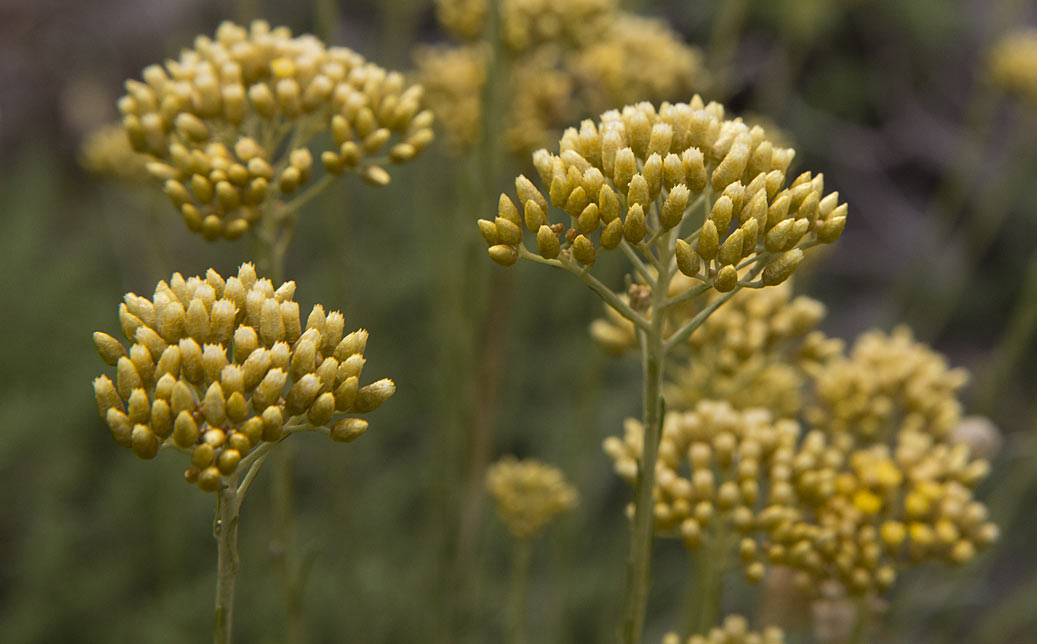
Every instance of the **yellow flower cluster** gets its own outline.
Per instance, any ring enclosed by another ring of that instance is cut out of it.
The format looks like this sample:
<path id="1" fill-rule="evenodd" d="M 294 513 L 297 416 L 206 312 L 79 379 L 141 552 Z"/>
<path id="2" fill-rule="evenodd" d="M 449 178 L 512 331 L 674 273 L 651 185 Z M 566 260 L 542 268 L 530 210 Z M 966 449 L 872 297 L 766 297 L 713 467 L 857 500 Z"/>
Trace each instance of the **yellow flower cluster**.
<path id="1" fill-rule="evenodd" d="M 812 393 L 817 403 L 804 410 L 812 429 L 804 435 L 795 419 L 773 421 L 765 409 L 736 410 L 730 403 L 702 400 L 690 411 L 666 414 L 656 470 L 654 523 L 658 534 L 681 537 L 690 550 L 704 544 L 738 551 L 750 581 L 762 577 L 764 563 L 794 568 L 804 588 L 815 591 L 833 581 L 853 594 L 879 594 L 893 584 L 900 569 L 925 562 L 966 563 L 998 537 L 998 527 L 989 521 L 985 505 L 974 499 L 973 490 L 988 474 L 989 462 L 973 457 L 967 444 L 956 442 L 951 430 L 959 425 L 959 404 L 954 395 L 964 382 L 964 373 L 948 368 L 944 360 L 901 329 L 889 336 L 875 331 L 862 336 L 848 357 L 830 358 L 800 381 L 797 394 Z M 603 445 L 618 474 L 632 485 L 636 485 L 643 430 L 637 421 L 627 420 L 624 438 L 609 437 Z"/>
<path id="2" fill-rule="evenodd" d="M 680 537 L 687 548 L 695 551 L 704 544 L 721 545 L 740 557 L 748 580 L 756 582 L 763 578 L 764 571 L 758 534 L 760 529 L 795 511 L 795 495 L 792 466 L 800 430 L 798 423 L 785 419 L 776 421 L 764 410 L 738 411 L 726 402 L 702 401 L 691 411 L 668 413 L 664 421 L 656 470 L 653 513 L 656 533 Z M 616 472 L 631 485 L 636 485 L 642 446 L 643 427 L 639 421 L 626 419 L 624 438 L 608 437 L 602 446 L 613 461 Z"/>
<path id="3" fill-rule="evenodd" d="M 564 125 L 586 115 L 638 100 L 662 100 L 682 98 L 707 84 L 700 51 L 687 45 L 662 22 L 641 19 L 617 10 L 615 0 L 506 0 L 501 3 L 502 59 L 507 69 L 502 136 L 508 149 L 522 158 L 555 140 Z M 481 135 L 483 88 L 487 72 L 489 44 L 485 34 L 486 0 L 437 0 L 437 14 L 442 25 L 463 41 L 483 40 L 477 45 L 467 44 L 452 48 L 420 49 L 415 56 L 419 81 L 430 90 L 427 102 L 448 133 L 448 138 L 457 152 L 473 145 Z"/>
<path id="4" fill-rule="evenodd" d="M 783 631 L 776 627 L 767 627 L 761 632 L 750 631 L 748 621 L 743 616 L 734 614 L 726 616 L 721 626 L 712 628 L 708 633 L 694 635 L 685 640 L 683 644 L 783 644 L 785 640 Z M 682 644 L 682 639 L 675 633 L 667 633 L 662 640 L 662 644 Z"/>
<path id="5" fill-rule="evenodd" d="M 335 441 L 352 441 L 366 430 L 368 421 L 344 413 L 361 414 L 374 410 L 394 393 L 395 385 L 387 378 L 362 387 L 359 383 L 368 333 L 362 329 L 343 336 L 344 318 L 340 312 L 326 313 L 320 305 L 315 306 L 302 327 L 298 302 L 293 301 L 295 282 L 287 282 L 275 289 L 269 279 L 258 279 L 251 263 L 241 265 L 238 275 L 225 279 L 212 269 L 203 277 L 184 278 L 178 273 L 157 285 L 152 299 L 128 293 L 118 311 L 122 332 L 131 344 L 128 351 L 118 339 L 101 332 L 94 333 L 94 343 L 103 360 L 117 369 L 115 383 L 106 374 L 94 379 L 94 389 L 99 413 L 108 424 L 117 443 L 133 450 L 138 457 L 151 460 L 162 446 L 176 447 L 190 454 L 191 464 L 184 476 L 208 492 L 219 490 L 222 477 L 234 475 L 240 462 L 262 442 L 274 442 L 295 431 L 324 428 Z"/>
<path id="6" fill-rule="evenodd" d="M 330 175 L 355 171 L 371 184 L 384 185 L 390 180 L 383 163 L 408 161 L 432 141 L 432 113 L 421 109 L 422 87 L 406 86 L 403 76 L 365 61 L 360 55 L 344 47 L 327 47 L 311 35 L 294 37 L 286 27 L 271 29 L 267 23 L 258 20 L 248 29 L 225 21 L 212 38 L 199 36 L 191 49 L 182 50 L 179 59 L 145 68 L 142 81 L 129 80 L 119 104 L 125 129 L 134 150 L 155 158 L 148 168 L 153 176 L 165 183 L 165 191 L 182 214 L 189 228 L 209 239 L 238 237 L 261 217 L 260 208 L 298 191 L 313 179 L 313 167 L 318 161 Z M 330 131 L 331 147 L 320 152 L 316 160 L 309 147 L 317 134 Z"/>
<path id="7" fill-rule="evenodd" d="M 576 55 L 573 62 L 574 74 L 582 85 L 588 89 L 587 104 L 589 113 L 599 113 L 617 105 L 629 104 L 658 97 L 686 96 L 708 83 L 700 51 L 687 46 L 664 22 L 622 13 L 611 23 L 606 31 Z"/>
<path id="8" fill-rule="evenodd" d="M 517 51 L 526 50 L 544 43 L 584 43 L 600 34 L 606 27 L 616 10 L 617 0 L 500 0 L 500 18 L 503 40 L 510 48 Z M 436 12 L 439 23 L 461 39 L 476 39 L 484 32 L 487 13 L 487 0 L 436 0 Z"/>
<path id="9" fill-rule="evenodd" d="M 669 409 L 689 409 L 702 399 L 726 400 L 738 409 L 765 408 L 779 417 L 794 417 L 803 407 L 802 391 L 808 379 L 829 359 L 842 354 L 842 341 L 828 337 L 816 328 L 826 312 L 822 303 L 805 296 L 793 297 L 790 285 L 786 283 L 773 288 L 740 291 L 693 332 L 681 348 L 679 362 L 670 374 L 665 396 Z M 597 344 L 610 353 L 620 355 L 638 346 L 634 324 L 606 304 L 606 316 L 591 323 L 590 334 Z M 690 300 L 686 305 L 673 308 L 667 328 L 677 328 L 698 311 Z M 681 276 L 670 284 L 671 296 L 679 296 L 695 286 L 690 278 Z"/>
<path id="10" fill-rule="evenodd" d="M 1017 94 L 1031 104 L 1037 106 L 1037 29 L 1028 29 L 1005 35 L 992 48 L 989 59 L 989 69 L 993 82 L 1006 91 Z"/>
<path id="11" fill-rule="evenodd" d="M 79 162 L 82 168 L 90 173 L 130 183 L 146 183 L 150 178 L 146 165 L 149 160 L 147 156 L 138 153 L 132 149 L 124 129 L 120 124 L 109 124 L 101 127 L 89 133 L 82 143 L 79 150 Z"/>
<path id="12" fill-rule="evenodd" d="M 536 537 L 556 515 L 571 509 L 578 503 L 578 493 L 565 479 L 564 475 L 558 468 L 530 459 L 520 461 L 509 456 L 490 466 L 487 472 L 486 486 L 496 503 L 499 516 L 511 534 L 518 539 L 528 539 Z"/>
<path id="13" fill-rule="evenodd" d="M 771 145 L 762 128 L 749 128 L 740 120 L 725 120 L 723 107 L 694 97 L 691 103 L 663 104 L 657 109 L 648 102 L 605 113 L 598 124 L 588 120 L 564 133 L 557 154 L 539 150 L 533 158 L 544 192 L 523 175 L 516 180 L 519 207 L 506 195 L 501 195 L 497 219 L 477 222 L 494 261 L 505 266 L 516 263 L 521 251 L 530 255 L 523 242 L 523 227 L 536 237 L 536 254 L 544 260 L 585 267 L 594 264 L 598 254 L 625 245 L 649 256 L 646 242 L 680 231 L 674 243 L 679 272 L 721 292 L 732 291 L 736 285 L 771 286 L 787 280 L 802 259 L 804 248 L 837 240 L 845 226 L 847 205 L 838 203 L 838 193 L 824 194 L 823 176 L 805 172 L 787 186 L 785 174 L 795 151 Z M 553 222 L 548 215 L 549 202 L 568 216 Z M 686 232 L 681 226 L 697 206 L 700 212 L 688 218 L 698 229 Z"/>
<path id="14" fill-rule="evenodd" d="M 924 345 L 913 340 L 910 330 L 901 326 L 888 335 L 880 331 L 871 331 L 859 337 L 848 356 L 828 362 L 815 379 L 815 401 L 804 411 L 808 423 L 832 435 L 848 434 L 865 441 L 890 442 L 895 435 L 909 431 L 926 433 L 939 441 L 945 439 L 961 419 L 961 406 L 956 396 L 968 379 L 965 370 L 949 368 L 945 359 Z"/>

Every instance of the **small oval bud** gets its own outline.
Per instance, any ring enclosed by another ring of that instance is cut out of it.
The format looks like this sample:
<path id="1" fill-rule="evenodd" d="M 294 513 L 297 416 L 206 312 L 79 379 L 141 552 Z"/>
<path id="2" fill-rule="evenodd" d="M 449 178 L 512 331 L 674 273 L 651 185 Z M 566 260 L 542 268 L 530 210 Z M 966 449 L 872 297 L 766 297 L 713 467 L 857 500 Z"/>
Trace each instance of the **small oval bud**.
<path id="1" fill-rule="evenodd" d="M 590 265 L 594 263 L 596 256 L 596 252 L 593 244 L 588 238 L 581 234 L 577 236 L 573 243 L 571 248 L 573 258 L 580 263 L 586 265 Z"/>
<path id="2" fill-rule="evenodd" d="M 122 344 L 115 338 L 103 332 L 94 332 L 93 337 L 96 350 L 104 362 L 111 366 L 115 366 L 118 362 L 120 358 L 127 355 L 126 351 Z"/>
<path id="3" fill-rule="evenodd" d="M 686 186 L 682 185 L 677 185 L 672 188 L 666 198 L 659 216 L 660 224 L 667 230 L 677 226 L 683 218 L 689 202 L 690 196 L 690 192 Z"/>
<path id="4" fill-rule="evenodd" d="M 501 244 L 497 244 L 488 249 L 489 256 L 493 261 L 502 266 L 512 266 L 518 261 L 518 250 L 512 246 Z"/>
<path id="5" fill-rule="evenodd" d="M 719 249 L 717 257 L 719 262 L 723 265 L 730 265 L 737 264 L 743 257 L 742 253 L 744 238 L 744 233 L 740 227 L 732 233 L 726 239 Z"/>
<path id="6" fill-rule="evenodd" d="M 198 426 L 190 412 L 186 411 L 181 411 L 175 418 L 173 432 L 173 439 L 175 444 L 182 448 L 189 448 L 197 442 L 199 437 L 199 430 Z"/>
<path id="7" fill-rule="evenodd" d="M 638 243 L 644 240 L 647 230 L 647 223 L 643 209 L 640 204 L 634 204 L 628 210 L 624 223 L 624 238 L 631 243 Z"/>
<path id="8" fill-rule="evenodd" d="M 802 260 L 804 255 L 801 249 L 795 248 L 784 253 L 777 259 L 765 267 L 762 276 L 762 280 L 765 285 L 772 286 L 779 284 L 787 280 L 798 266 Z"/>
<path id="9" fill-rule="evenodd" d="M 697 251 L 699 256 L 706 261 L 714 259 L 717 255 L 719 251 L 719 243 L 717 225 L 710 219 L 703 224 L 697 243 Z"/>
<path id="10" fill-rule="evenodd" d="M 347 418 L 339 421 L 332 425 L 330 433 L 330 437 L 337 442 L 350 442 L 354 440 L 364 433 L 368 427 L 368 421 L 358 418 Z"/>
<path id="11" fill-rule="evenodd" d="M 738 278 L 737 272 L 734 266 L 728 265 L 721 268 L 718 272 L 714 280 L 714 288 L 718 291 L 723 293 L 732 291 L 737 284 Z"/>
<path id="12" fill-rule="evenodd" d="M 678 268 L 683 274 L 689 277 L 694 277 L 698 275 L 701 267 L 701 261 L 699 257 L 687 242 L 682 239 L 677 239 L 675 247 L 675 255 Z"/>
<path id="13" fill-rule="evenodd" d="M 599 240 L 602 247 L 609 250 L 616 248 L 623 241 L 624 229 L 622 222 L 618 217 L 610 221 L 601 232 Z"/>
<path id="14" fill-rule="evenodd" d="M 356 400 L 352 406 L 353 410 L 357 413 L 366 413 L 374 410 L 395 393 L 395 383 L 390 379 L 385 378 L 363 387 L 359 389 Z"/>
<path id="15" fill-rule="evenodd" d="M 538 253 L 546 259 L 555 259 L 560 253 L 560 244 L 557 235 L 546 225 L 542 225 L 537 232 L 537 245 Z"/>

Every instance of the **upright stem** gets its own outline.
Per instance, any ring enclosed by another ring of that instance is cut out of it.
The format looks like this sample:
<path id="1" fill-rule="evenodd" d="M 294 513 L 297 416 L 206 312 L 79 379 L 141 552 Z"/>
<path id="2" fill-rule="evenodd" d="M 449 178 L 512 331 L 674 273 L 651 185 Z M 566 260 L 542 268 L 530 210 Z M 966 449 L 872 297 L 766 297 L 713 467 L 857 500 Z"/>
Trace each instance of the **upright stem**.
<path id="1" fill-rule="evenodd" d="M 507 644 L 521 644 L 524 640 L 524 625 L 526 592 L 529 575 L 532 543 L 530 539 L 515 539 L 512 555 L 512 563 L 508 609 Z"/>
<path id="2" fill-rule="evenodd" d="M 703 544 L 691 559 L 694 569 L 691 577 L 693 585 L 689 589 L 684 638 L 697 634 L 705 634 L 718 620 L 722 596 L 723 566 L 725 561 L 727 541 L 719 534 L 713 534 L 710 543 Z"/>
<path id="3" fill-rule="evenodd" d="M 662 381 L 666 351 L 663 335 L 666 304 L 672 271 L 672 250 L 668 250 L 660 259 L 659 277 L 653 285 L 651 318 L 647 329 L 641 332 L 643 382 L 643 440 L 641 465 L 639 469 L 630 549 L 627 562 L 626 589 L 620 638 L 624 644 L 639 644 L 643 630 L 646 604 L 649 593 L 653 536 L 653 490 L 663 416 Z M 672 249 L 673 240 L 667 235 L 659 246 L 663 249 Z"/>
<path id="4" fill-rule="evenodd" d="M 218 565 L 217 586 L 214 617 L 214 644 L 230 644 L 233 620 L 233 610 L 235 585 L 239 567 L 239 558 L 237 548 L 240 501 L 237 492 L 237 475 L 225 481 L 225 486 L 219 493 L 217 518 L 214 524 L 214 535 L 218 544 Z"/>
<path id="5" fill-rule="evenodd" d="M 866 596 L 856 600 L 856 616 L 850 642 L 850 644 L 867 644 L 869 640 L 870 614 L 870 608 L 868 604 L 868 599 Z"/>
<path id="6" fill-rule="evenodd" d="M 285 611 L 285 641 L 289 644 L 297 644 L 303 641 L 301 610 L 301 583 L 299 577 L 300 568 L 295 550 L 295 533 L 293 491 L 293 450 L 287 445 L 283 445 L 274 458 L 273 476 L 271 477 L 275 531 L 271 549 L 276 554 L 280 570 Z M 280 224 L 272 213 L 267 213 L 262 227 L 256 234 L 256 254 L 260 269 L 278 286 L 284 279 L 284 259 L 291 230 L 282 230 Z M 298 206 L 289 206 L 290 210 L 281 212 L 292 215 Z"/>

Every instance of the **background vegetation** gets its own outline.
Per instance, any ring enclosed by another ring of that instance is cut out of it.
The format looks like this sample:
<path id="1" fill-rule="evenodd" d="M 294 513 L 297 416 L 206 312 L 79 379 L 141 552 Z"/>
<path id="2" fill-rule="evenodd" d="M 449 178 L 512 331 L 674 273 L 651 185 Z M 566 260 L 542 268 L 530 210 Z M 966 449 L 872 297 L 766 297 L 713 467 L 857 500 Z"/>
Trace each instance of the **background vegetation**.
<path id="1" fill-rule="evenodd" d="M 113 118 L 122 80 L 171 55 L 225 18 L 260 16 L 350 47 L 391 68 L 410 69 L 413 45 L 441 40 L 429 0 L 397 0 L 302 3 L 98 0 L 89 4 L 13 1 L 0 5 L 0 326 L 0 509 L 0 642 L 185 642 L 207 635 L 216 551 L 210 533 L 213 499 L 182 483 L 180 458 L 145 463 L 118 449 L 95 412 L 89 383 L 102 369 L 89 339 L 92 330 L 116 331 L 116 305 L 127 291 L 146 292 L 174 270 L 193 276 L 212 266 L 226 275 L 252 252 L 246 240 L 204 245 L 186 230 L 161 194 L 84 175 L 75 149 L 87 131 Z M 460 211 L 473 164 L 436 148 L 395 171 L 389 189 L 340 181 L 305 211 L 286 263 L 304 311 L 316 301 L 346 312 L 347 328 L 368 327 L 370 370 L 395 378 L 399 393 L 377 413 L 371 433 L 346 449 L 312 436 L 296 440 L 299 541 L 312 558 L 303 601 L 309 642 L 493 642 L 502 637 L 508 537 L 485 506 L 471 540 L 458 539 L 463 471 L 446 454 L 465 450 L 466 428 L 449 411 L 472 401 L 480 371 L 443 360 L 443 347 L 457 341 L 479 356 L 488 347 L 499 351 L 501 383 L 487 402 L 494 455 L 535 456 L 559 465 L 582 493 L 579 509 L 556 523 L 534 549 L 527 637 L 534 642 L 611 642 L 628 537 L 622 510 L 630 494 L 599 447 L 640 404 L 636 365 L 605 358 L 585 332 L 601 305 L 579 285 L 527 264 L 511 270 L 516 290 L 489 345 L 486 325 L 458 327 L 458 307 L 486 310 L 497 266 L 474 260 L 460 302 L 443 266 L 455 236 L 473 234 L 477 213 Z M 732 112 L 765 114 L 795 142 L 798 167 L 822 170 L 853 212 L 839 247 L 798 278 L 796 288 L 827 304 L 826 333 L 851 340 L 865 328 L 906 322 L 957 365 L 973 371 L 966 409 L 989 416 L 1003 433 L 1002 450 L 982 491 L 1004 535 L 996 547 L 963 570 L 932 569 L 905 574 L 891 595 L 881 642 L 1031 642 L 1037 640 L 1037 566 L 1031 553 L 1037 530 L 1029 519 L 1037 504 L 1037 357 L 1032 340 L 1037 311 L 1037 139 L 1033 109 L 993 88 L 986 73 L 986 52 L 1005 31 L 1037 20 L 1030 3 L 1010 0 L 747 0 L 741 21 L 719 42 L 730 49 L 723 91 L 705 97 L 725 100 Z M 280 592 L 270 542 L 269 490 L 260 480 L 243 513 L 237 630 L 241 642 L 281 642 Z M 647 640 L 676 625 L 686 567 L 679 542 L 658 544 Z M 690 42 L 708 48 L 725 3 L 714 0 L 645 0 L 625 4 L 666 19 Z M 726 598 L 729 609 L 752 607 L 759 593 L 746 587 Z M 791 624 L 790 640 L 800 641 L 802 625 Z"/>

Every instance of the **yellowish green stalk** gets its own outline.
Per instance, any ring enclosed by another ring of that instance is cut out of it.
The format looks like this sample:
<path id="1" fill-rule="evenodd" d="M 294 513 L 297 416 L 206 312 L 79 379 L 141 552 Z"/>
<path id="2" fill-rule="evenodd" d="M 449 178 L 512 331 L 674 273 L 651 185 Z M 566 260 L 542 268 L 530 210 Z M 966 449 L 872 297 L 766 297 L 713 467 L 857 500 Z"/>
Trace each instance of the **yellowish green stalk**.
<path id="1" fill-rule="evenodd" d="M 214 619 L 214 644 L 230 644 L 232 637 L 233 613 L 235 586 L 240 563 L 237 547 L 240 501 L 237 491 L 236 475 L 225 480 L 225 487 L 219 491 L 217 514 L 213 532 L 218 544 L 217 585 Z"/>

